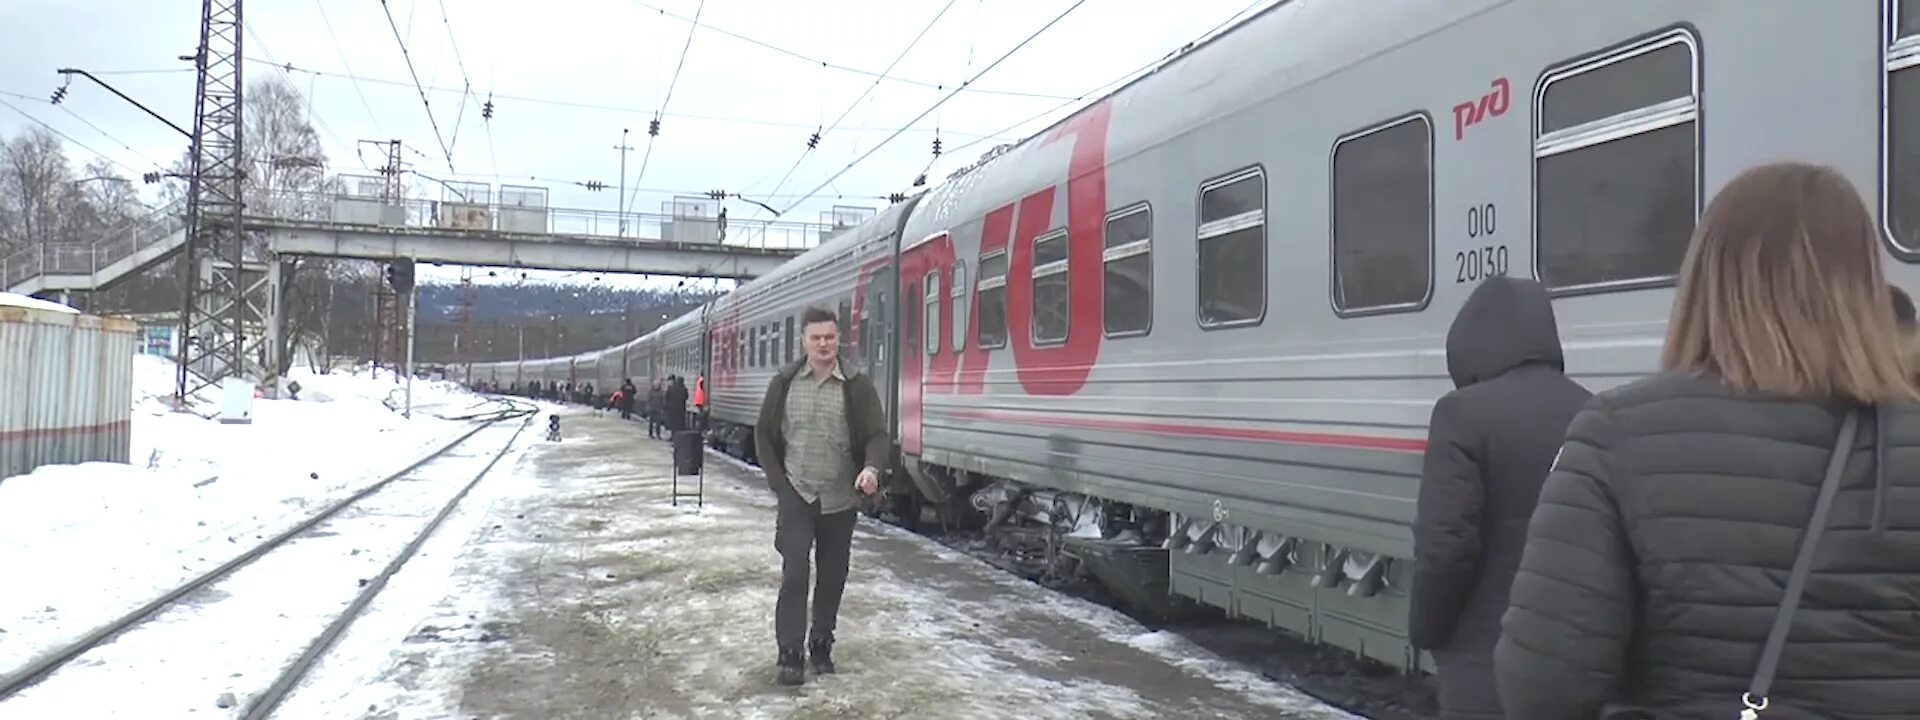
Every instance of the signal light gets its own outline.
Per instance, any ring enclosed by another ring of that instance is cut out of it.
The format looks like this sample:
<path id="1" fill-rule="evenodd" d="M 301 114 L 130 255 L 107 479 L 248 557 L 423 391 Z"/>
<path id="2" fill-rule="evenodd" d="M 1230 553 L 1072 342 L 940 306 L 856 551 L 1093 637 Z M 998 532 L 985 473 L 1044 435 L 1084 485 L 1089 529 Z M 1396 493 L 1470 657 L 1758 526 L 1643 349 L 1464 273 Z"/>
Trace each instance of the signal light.
<path id="1" fill-rule="evenodd" d="M 386 269 L 386 279 L 391 288 L 399 292 L 407 292 L 414 286 L 414 263 L 410 260 L 399 260 L 389 264 Z"/>

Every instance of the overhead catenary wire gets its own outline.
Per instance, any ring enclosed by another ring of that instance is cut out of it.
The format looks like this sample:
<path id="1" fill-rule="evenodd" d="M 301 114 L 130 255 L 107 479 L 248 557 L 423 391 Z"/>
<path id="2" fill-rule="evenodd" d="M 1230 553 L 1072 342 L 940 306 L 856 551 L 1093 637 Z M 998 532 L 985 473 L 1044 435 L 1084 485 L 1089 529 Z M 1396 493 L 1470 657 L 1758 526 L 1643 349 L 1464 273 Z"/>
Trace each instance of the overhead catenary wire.
<path id="1" fill-rule="evenodd" d="M 375 128 L 382 135 L 386 134 L 365 94 L 359 79 L 354 73 L 325 10 L 323 0 L 314 0 L 316 7 L 319 11 L 325 28 L 346 71 L 348 78 L 352 80 L 355 91 Z"/>
<path id="2" fill-rule="evenodd" d="M 289 87 L 305 106 L 307 116 L 328 136 L 343 148 L 356 146 L 345 141 L 317 111 L 307 93 L 300 92 L 289 71 L 275 61 L 274 55 L 268 46 L 255 32 L 251 25 L 246 25 L 244 29 L 250 39 L 266 57 L 270 64 L 280 70 L 282 76 L 287 82 Z"/>
<path id="3" fill-rule="evenodd" d="M 424 88 L 420 82 L 405 41 L 402 37 L 386 0 L 380 0 L 381 6 L 408 68 L 415 87 L 419 94 L 433 130 L 444 154 L 449 171 L 454 170 L 450 149 L 438 126 L 433 114 Z"/>
<path id="4" fill-rule="evenodd" d="M 139 174 L 128 166 L 97 150 L 81 142 L 48 123 L 10 103 L 4 100 L 0 100 L 0 107 L 6 107 L 30 121 L 45 128 L 64 140 L 72 143 L 78 147 L 101 158 L 131 174 Z M 12 96 L 14 93 L 5 93 Z"/>
<path id="5" fill-rule="evenodd" d="M 699 22 L 697 18 L 690 18 L 674 13 L 642 0 L 629 0 L 633 4 L 656 11 L 660 14 L 686 22 L 696 28 L 701 28 L 745 42 L 820 67 L 934 89 L 946 90 L 945 84 L 887 75 L 869 70 L 832 63 L 710 24 Z M 967 87 L 962 90 L 972 93 L 1057 100 L 1067 99 L 1063 96 L 1040 93 L 974 88 Z"/>
<path id="6" fill-rule="evenodd" d="M 1086 3 L 1086 0 L 1076 0 L 1075 2 L 991 63 L 950 92 L 858 158 L 830 176 L 801 200 L 790 205 L 778 214 L 783 215 L 790 212 L 822 189 L 826 188 L 841 176 L 862 162 L 925 117 L 953 98 L 960 92 L 1016 53 Z"/>
<path id="7" fill-rule="evenodd" d="M 490 96 L 495 99 L 551 106 L 629 114 L 644 114 L 656 112 L 652 109 L 493 92 Z M 668 111 L 658 113 L 663 118 L 675 118 L 700 121 L 795 129 L 815 129 L 815 125 L 792 122 L 734 116 L 712 115 Z M 278 67 L 287 72 L 308 74 L 336 80 L 351 80 L 341 73 L 311 69 L 290 63 L 278 63 L 258 58 L 245 58 L 247 62 Z M 376 78 L 363 75 L 357 79 L 365 83 L 413 88 L 411 81 Z M 839 129 L 844 132 L 889 133 L 896 131 L 894 127 L 859 126 L 846 126 Z M 462 90 L 426 84 L 425 89 L 431 93 L 460 94 Z M 946 134 L 971 138 L 988 137 L 973 133 L 946 131 Z M 908 132 L 932 132 L 912 127 Z"/>
<path id="8" fill-rule="evenodd" d="M 658 136 L 657 125 L 670 102 L 679 77 L 688 56 L 699 16 L 703 13 L 705 0 L 701 0 L 694 16 L 695 26 L 689 28 L 687 37 L 667 90 L 654 116 L 655 132 L 650 132 L 646 148 L 634 181 L 636 192 L 630 193 L 622 207 L 631 207 L 631 201 L 637 194 L 637 186 L 644 177 Z"/>
<path id="9" fill-rule="evenodd" d="M 449 151 L 457 146 L 457 142 L 460 130 L 463 123 L 465 109 L 468 105 L 468 101 L 473 99 L 471 91 L 472 83 L 464 65 L 464 61 L 459 50 L 457 39 L 453 30 L 447 13 L 445 0 L 439 0 L 439 7 L 450 45 L 456 60 L 456 65 L 461 75 L 463 86 L 463 94 L 451 137 L 448 146 Z"/>
<path id="10" fill-rule="evenodd" d="M 1184 44 L 1145 64 L 1123 74 L 1078 96 L 1011 124 L 987 136 L 982 136 L 946 152 L 944 156 L 951 157 L 973 147 L 986 140 L 1006 136 L 1031 123 L 1088 98 L 1102 97 L 1111 90 L 1126 84 L 1151 71 L 1178 56 L 1186 50 L 1214 36 L 1243 18 L 1260 5 L 1276 4 L 1287 0 L 1255 0 L 1235 14 Z M 921 172 L 922 177 L 931 170 L 941 157 L 934 157 Z"/>
<path id="11" fill-rule="evenodd" d="M 78 114 L 65 104 L 56 105 L 75 119 L 86 125 L 110 141 L 121 146 L 132 154 L 141 158 L 164 172 L 167 168 L 157 161 L 134 148 L 84 117 Z"/>
<path id="12" fill-rule="evenodd" d="M 853 100 L 828 127 L 814 136 L 813 140 L 776 184 L 769 196 L 776 195 L 805 159 L 810 155 L 816 144 L 831 134 L 863 100 L 867 98 L 878 86 L 939 22 L 958 0 L 949 0 L 939 11 L 860 95 Z"/>

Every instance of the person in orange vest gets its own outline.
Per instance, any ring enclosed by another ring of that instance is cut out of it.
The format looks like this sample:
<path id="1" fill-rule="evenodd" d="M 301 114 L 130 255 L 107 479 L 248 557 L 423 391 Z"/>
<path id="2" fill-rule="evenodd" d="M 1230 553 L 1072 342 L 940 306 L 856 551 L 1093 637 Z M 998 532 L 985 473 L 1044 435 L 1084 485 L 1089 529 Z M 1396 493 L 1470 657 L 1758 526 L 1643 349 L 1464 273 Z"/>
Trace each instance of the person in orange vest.
<path id="1" fill-rule="evenodd" d="M 704 374 L 697 376 L 694 390 L 692 396 L 692 400 L 696 417 L 696 428 L 704 430 L 707 407 Z"/>

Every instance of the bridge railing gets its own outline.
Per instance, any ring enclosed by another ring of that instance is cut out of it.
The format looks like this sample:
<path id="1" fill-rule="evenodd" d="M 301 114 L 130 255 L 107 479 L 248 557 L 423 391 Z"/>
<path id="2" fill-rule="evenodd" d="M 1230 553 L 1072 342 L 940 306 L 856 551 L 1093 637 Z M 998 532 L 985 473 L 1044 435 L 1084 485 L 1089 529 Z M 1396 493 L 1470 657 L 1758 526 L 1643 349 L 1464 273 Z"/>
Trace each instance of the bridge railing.
<path id="1" fill-rule="evenodd" d="M 425 229 L 429 228 L 568 237 L 582 237 L 639 243 L 668 242 L 725 248 L 799 251 L 811 248 L 847 228 L 834 224 L 752 219 L 729 219 L 724 229 L 715 217 L 561 208 L 505 202 L 459 202 L 410 198 L 391 205 L 381 199 L 338 193 L 273 192 L 248 198 L 250 214 L 257 219 Z M 13 287 L 28 279 L 45 274 L 92 274 L 173 237 L 185 226 L 184 202 L 177 200 L 145 215 L 99 232 L 96 237 L 35 244 L 0 258 L 0 288 Z"/>
<path id="2" fill-rule="evenodd" d="M 12 287 L 27 279 L 46 274 L 92 274 L 139 251 L 163 242 L 181 230 L 185 223 L 182 202 L 176 201 L 140 217 L 131 219 L 100 230 L 92 241 L 70 241 L 37 243 L 16 251 L 0 260 L 0 287 Z"/>
<path id="3" fill-rule="evenodd" d="M 355 194 L 282 192 L 250 203 L 263 211 L 253 214 L 260 219 L 402 228 L 454 230 L 654 242 L 668 242 L 742 249 L 806 250 L 845 228 L 827 224 L 775 220 L 729 219 L 723 236 L 718 218 L 553 207 L 497 201 L 490 197 L 474 202 L 409 198 L 395 202 Z"/>

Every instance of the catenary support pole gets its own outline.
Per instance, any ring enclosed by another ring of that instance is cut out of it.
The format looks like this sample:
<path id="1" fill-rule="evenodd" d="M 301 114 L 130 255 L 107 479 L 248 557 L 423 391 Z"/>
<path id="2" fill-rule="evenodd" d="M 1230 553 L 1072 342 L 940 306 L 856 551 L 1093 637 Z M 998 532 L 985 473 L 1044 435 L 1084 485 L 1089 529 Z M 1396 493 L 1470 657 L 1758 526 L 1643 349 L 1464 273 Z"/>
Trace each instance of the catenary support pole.
<path id="1" fill-rule="evenodd" d="M 412 395 L 411 391 L 414 371 L 415 319 L 417 315 L 416 303 L 417 295 L 417 285 L 409 283 L 407 294 L 407 334 L 405 402 L 405 410 L 402 416 L 411 419 Z"/>

